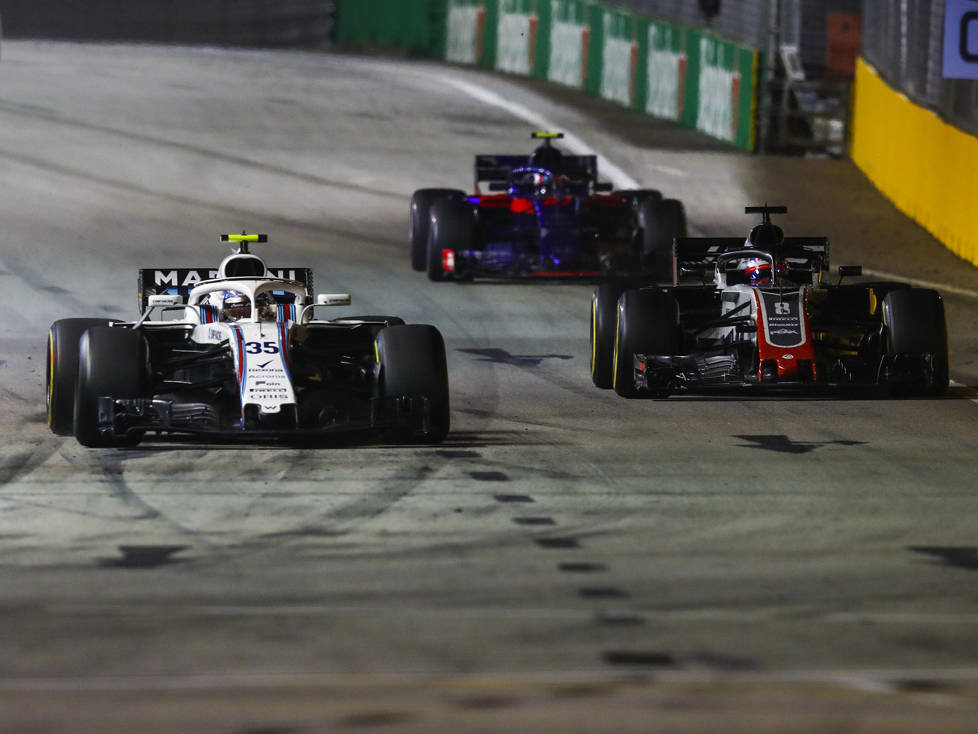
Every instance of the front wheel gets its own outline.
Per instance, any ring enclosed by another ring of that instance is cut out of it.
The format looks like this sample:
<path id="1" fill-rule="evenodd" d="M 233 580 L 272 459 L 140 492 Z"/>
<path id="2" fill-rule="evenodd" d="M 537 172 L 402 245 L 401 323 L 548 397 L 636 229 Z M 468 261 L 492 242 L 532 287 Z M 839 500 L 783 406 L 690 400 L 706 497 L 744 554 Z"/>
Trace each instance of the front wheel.
<path id="1" fill-rule="evenodd" d="M 137 445 L 142 437 L 142 432 L 132 431 L 123 435 L 102 432 L 99 425 L 98 398 L 103 397 L 125 399 L 145 397 L 148 391 L 148 380 L 145 343 L 141 334 L 131 329 L 120 327 L 95 326 L 85 331 L 80 341 L 77 385 L 74 408 L 74 434 L 80 444 L 93 448 Z"/>
<path id="2" fill-rule="evenodd" d="M 886 354 L 889 388 L 894 395 L 913 394 L 933 395 L 946 393 L 949 385 L 949 364 L 946 321 L 943 302 L 936 290 L 910 288 L 889 291 L 883 299 L 883 318 L 886 331 Z"/>
<path id="3" fill-rule="evenodd" d="M 679 308 L 676 299 L 668 293 L 653 289 L 628 290 L 618 299 L 616 336 L 614 349 L 613 388 L 619 396 L 628 398 L 651 397 L 665 398 L 672 392 L 668 379 L 662 380 L 644 390 L 635 388 L 634 369 L 634 354 L 669 356 L 677 355 L 679 343 Z"/>
<path id="4" fill-rule="evenodd" d="M 439 331 L 434 326 L 413 324 L 392 326 L 381 330 L 376 339 L 376 347 L 379 364 L 380 395 L 384 397 L 422 397 L 427 399 L 427 417 L 424 428 L 420 432 L 402 428 L 393 434 L 396 442 L 437 444 L 443 441 L 450 429 L 450 411 L 447 363 L 444 341 Z"/>
<path id="5" fill-rule="evenodd" d="M 65 436 L 72 435 L 76 383 L 78 374 L 79 354 L 79 342 L 85 331 L 94 326 L 109 326 L 110 320 L 93 318 L 70 318 L 55 321 L 49 329 L 46 378 L 46 399 L 48 424 L 54 434 Z"/>
<path id="6" fill-rule="evenodd" d="M 592 382 L 597 387 L 603 389 L 612 389 L 614 378 L 614 350 L 617 320 L 618 300 L 624 286 L 611 282 L 600 284 L 594 291 L 592 298 L 590 323 L 591 371 Z"/>

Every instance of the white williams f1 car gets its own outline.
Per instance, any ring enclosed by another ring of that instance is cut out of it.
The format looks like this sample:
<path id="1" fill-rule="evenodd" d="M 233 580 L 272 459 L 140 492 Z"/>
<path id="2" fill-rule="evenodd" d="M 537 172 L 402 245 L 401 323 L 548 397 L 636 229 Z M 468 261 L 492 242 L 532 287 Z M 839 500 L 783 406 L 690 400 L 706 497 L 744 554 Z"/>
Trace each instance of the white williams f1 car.
<path id="1" fill-rule="evenodd" d="M 58 435 L 72 435 L 88 447 L 130 446 L 139 443 L 147 431 L 204 434 L 226 437 L 313 437 L 333 432 L 369 430 L 398 442 L 438 443 L 449 431 L 449 395 L 444 341 L 436 327 L 406 324 L 395 316 L 364 316 L 323 319 L 323 309 L 352 303 L 349 294 L 312 294 L 312 272 L 306 268 L 269 269 L 261 258 L 249 252 L 249 244 L 268 241 L 265 235 L 221 235 L 235 250 L 216 268 L 144 269 L 139 272 L 141 318 L 131 323 L 90 318 L 56 320 L 48 333 L 47 410 L 49 427 Z"/>

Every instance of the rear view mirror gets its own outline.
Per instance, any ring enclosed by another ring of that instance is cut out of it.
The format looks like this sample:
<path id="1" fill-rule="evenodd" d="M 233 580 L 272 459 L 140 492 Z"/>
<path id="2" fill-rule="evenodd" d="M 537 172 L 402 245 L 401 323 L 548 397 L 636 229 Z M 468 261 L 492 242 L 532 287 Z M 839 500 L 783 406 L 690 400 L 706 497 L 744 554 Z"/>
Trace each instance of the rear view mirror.
<path id="1" fill-rule="evenodd" d="M 147 305 L 151 307 L 160 307 L 181 306 L 184 304 L 181 296 L 173 294 L 155 294 L 149 296 L 148 299 Z"/>
<path id="2" fill-rule="evenodd" d="M 352 304 L 352 298 L 350 294 L 317 294 L 316 301 L 316 306 L 347 306 Z"/>
<path id="3" fill-rule="evenodd" d="M 596 183 L 594 187 L 595 191 L 604 192 L 609 192 L 614 190 L 614 185 L 609 182 L 600 182 Z"/>
<path id="4" fill-rule="evenodd" d="M 859 265 L 850 265 L 846 266 L 839 266 L 838 271 L 839 275 L 839 279 L 838 283 L 840 284 L 845 277 L 853 277 L 862 275 L 862 267 Z"/>
<path id="5" fill-rule="evenodd" d="M 489 183 L 488 187 L 490 191 L 508 191 L 509 187 L 508 183 L 499 181 L 493 181 Z"/>

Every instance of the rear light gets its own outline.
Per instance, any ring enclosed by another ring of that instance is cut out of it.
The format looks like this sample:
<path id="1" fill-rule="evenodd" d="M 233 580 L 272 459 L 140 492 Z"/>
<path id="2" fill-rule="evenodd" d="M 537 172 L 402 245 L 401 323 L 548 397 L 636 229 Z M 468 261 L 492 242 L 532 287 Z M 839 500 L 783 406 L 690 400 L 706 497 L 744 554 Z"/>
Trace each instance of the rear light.
<path id="1" fill-rule="evenodd" d="M 455 268 L 455 262 L 454 251 L 446 249 L 442 251 L 442 270 L 448 272 L 454 272 Z"/>

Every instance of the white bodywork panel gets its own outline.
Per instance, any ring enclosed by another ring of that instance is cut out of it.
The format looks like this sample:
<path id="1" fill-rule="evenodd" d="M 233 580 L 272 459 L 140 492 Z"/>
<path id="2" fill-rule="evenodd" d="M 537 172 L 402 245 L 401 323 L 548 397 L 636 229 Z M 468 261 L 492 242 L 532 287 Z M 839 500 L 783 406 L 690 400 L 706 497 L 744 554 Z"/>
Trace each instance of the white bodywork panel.
<path id="1" fill-rule="evenodd" d="M 745 284 L 740 284 L 724 288 L 721 295 L 721 317 L 736 309 L 741 307 L 741 314 L 755 320 L 757 311 L 754 295 L 754 288 Z M 735 326 L 722 326 L 704 330 L 699 336 L 704 339 L 714 340 L 724 343 L 735 341 L 737 337 Z"/>
<path id="2" fill-rule="evenodd" d="M 234 358 L 241 399 L 242 412 L 249 405 L 257 405 L 262 413 L 278 413 L 284 405 L 296 404 L 288 358 L 288 332 L 291 324 L 280 322 L 206 323 L 195 327 L 191 338 L 196 342 L 215 344 L 228 340 Z"/>

